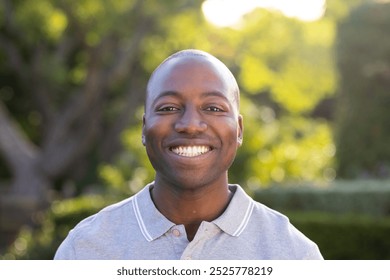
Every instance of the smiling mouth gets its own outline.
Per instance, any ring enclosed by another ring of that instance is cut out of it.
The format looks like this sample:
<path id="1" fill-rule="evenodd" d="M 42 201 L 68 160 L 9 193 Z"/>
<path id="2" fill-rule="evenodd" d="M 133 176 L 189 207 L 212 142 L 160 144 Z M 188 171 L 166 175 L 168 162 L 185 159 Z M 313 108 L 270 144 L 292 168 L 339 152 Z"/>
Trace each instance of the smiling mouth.
<path id="1" fill-rule="evenodd" d="M 174 147 L 170 148 L 171 151 L 176 154 L 185 157 L 196 157 L 206 153 L 212 150 L 210 146 L 176 146 L 178 147 Z"/>

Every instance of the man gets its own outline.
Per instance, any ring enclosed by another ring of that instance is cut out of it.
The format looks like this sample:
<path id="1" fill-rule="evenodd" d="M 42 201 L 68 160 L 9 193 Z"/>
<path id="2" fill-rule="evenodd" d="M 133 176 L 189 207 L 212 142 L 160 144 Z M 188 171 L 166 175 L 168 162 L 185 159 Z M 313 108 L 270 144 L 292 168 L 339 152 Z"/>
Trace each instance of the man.
<path id="1" fill-rule="evenodd" d="M 142 141 L 146 149 L 147 154 L 156 172 L 154 181 L 132 197 L 104 209 L 97 214 L 84 220 L 71 231 L 56 253 L 55 259 L 323 259 L 317 246 L 291 225 L 286 217 L 252 200 L 239 185 L 228 185 L 228 171 L 242 142 L 243 132 L 243 120 L 239 112 L 239 89 L 233 76 L 226 66 L 216 58 L 207 53 L 196 50 L 185 50 L 169 56 L 154 72 L 148 82 L 143 121 Z"/>

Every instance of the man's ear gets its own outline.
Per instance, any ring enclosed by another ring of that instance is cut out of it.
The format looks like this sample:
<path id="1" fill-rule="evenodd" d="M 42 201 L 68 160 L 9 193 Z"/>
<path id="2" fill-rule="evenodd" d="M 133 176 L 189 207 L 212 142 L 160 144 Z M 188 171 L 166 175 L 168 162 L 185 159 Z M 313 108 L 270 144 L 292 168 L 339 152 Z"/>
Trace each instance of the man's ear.
<path id="1" fill-rule="evenodd" d="M 145 129 L 145 114 L 143 115 L 143 119 L 142 124 L 143 122 L 142 131 L 142 144 L 145 146 L 146 143 L 144 131 Z"/>
<path id="2" fill-rule="evenodd" d="M 238 130 L 237 137 L 238 147 L 240 147 L 242 145 L 243 139 L 244 126 L 243 125 L 243 117 L 244 116 L 240 115 L 238 117 Z"/>

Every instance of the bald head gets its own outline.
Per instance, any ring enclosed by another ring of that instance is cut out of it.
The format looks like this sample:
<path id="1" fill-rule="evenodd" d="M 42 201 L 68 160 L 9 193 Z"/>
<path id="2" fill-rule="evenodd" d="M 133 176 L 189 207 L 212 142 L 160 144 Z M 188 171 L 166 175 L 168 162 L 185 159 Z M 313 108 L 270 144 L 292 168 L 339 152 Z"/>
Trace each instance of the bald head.
<path id="1" fill-rule="evenodd" d="M 202 63 L 207 64 L 209 68 L 213 68 L 213 70 L 217 71 L 221 79 L 225 84 L 226 82 L 228 94 L 232 96 L 234 101 L 238 113 L 239 109 L 239 89 L 235 78 L 229 69 L 220 60 L 208 53 L 203 51 L 192 49 L 178 51 L 167 58 L 155 69 L 150 78 L 148 82 L 145 103 L 145 109 L 147 106 L 148 100 L 154 92 L 159 90 L 158 87 L 162 75 L 163 76 L 168 72 L 172 70 L 172 68 L 177 67 L 183 64 L 193 64 L 193 65 Z"/>

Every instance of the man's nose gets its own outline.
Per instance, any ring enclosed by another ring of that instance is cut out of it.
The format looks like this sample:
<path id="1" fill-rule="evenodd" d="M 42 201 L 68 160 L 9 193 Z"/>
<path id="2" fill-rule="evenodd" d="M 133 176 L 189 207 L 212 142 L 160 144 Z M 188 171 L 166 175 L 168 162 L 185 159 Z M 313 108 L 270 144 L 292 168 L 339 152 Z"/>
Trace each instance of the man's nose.
<path id="1" fill-rule="evenodd" d="M 180 116 L 178 120 L 176 122 L 174 127 L 177 132 L 181 133 L 196 134 L 202 132 L 203 132 L 207 129 L 207 125 L 206 123 L 203 119 L 200 112 L 195 108 L 186 108 Z"/>

